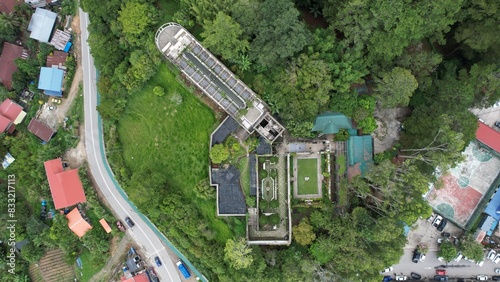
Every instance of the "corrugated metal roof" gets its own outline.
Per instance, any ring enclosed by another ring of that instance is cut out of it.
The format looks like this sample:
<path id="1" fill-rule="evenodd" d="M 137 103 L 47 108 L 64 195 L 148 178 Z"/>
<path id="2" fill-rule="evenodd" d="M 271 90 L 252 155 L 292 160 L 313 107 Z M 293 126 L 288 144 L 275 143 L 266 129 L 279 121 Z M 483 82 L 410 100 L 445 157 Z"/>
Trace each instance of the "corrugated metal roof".
<path id="1" fill-rule="evenodd" d="M 365 135 L 361 136 L 350 136 L 347 142 L 348 160 L 349 165 L 352 166 L 358 163 L 360 164 L 361 173 L 363 176 L 367 169 L 369 164 L 373 163 L 373 140 L 371 135 Z"/>
<path id="2" fill-rule="evenodd" d="M 489 215 L 493 218 L 497 220 L 500 220 L 500 193 L 497 191 L 493 196 L 487 206 L 484 212 Z"/>
<path id="3" fill-rule="evenodd" d="M 40 73 L 38 88 L 46 91 L 46 95 L 47 94 L 51 96 L 55 96 L 62 97 L 62 88 L 64 75 L 64 71 L 57 68 L 42 67 Z"/>
<path id="4" fill-rule="evenodd" d="M 44 165 L 52 196 L 55 208 L 60 209 L 78 204 L 86 202 L 86 198 L 84 192 L 83 187 L 78 174 L 78 170 L 75 169 L 64 171 L 61 159 L 59 158 L 44 162 Z"/>
<path id="5" fill-rule="evenodd" d="M 334 134 L 338 133 L 340 129 L 352 129 L 352 121 L 346 116 L 340 113 L 332 112 L 327 112 L 317 116 L 315 122 L 313 129 L 311 131 L 317 132 L 321 132 L 323 134 Z"/>
<path id="6" fill-rule="evenodd" d="M 28 27 L 28 31 L 31 31 L 30 37 L 41 42 L 48 43 L 58 14 L 41 8 L 37 8 L 31 19 Z"/>
<path id="7" fill-rule="evenodd" d="M 13 73 L 17 71 L 17 67 L 13 60 L 18 58 L 22 58 L 24 59 L 28 57 L 27 51 L 23 49 L 23 47 L 13 44 L 5 42 L 3 48 L 2 53 L 0 57 L 0 81 L 8 90 L 12 89 L 12 79 Z"/>
<path id="8" fill-rule="evenodd" d="M 490 127 L 481 122 L 479 122 L 479 126 L 477 131 L 476 132 L 476 139 L 485 145 L 489 147 L 499 153 L 500 153 L 500 133 L 496 131 Z"/>
<path id="9" fill-rule="evenodd" d="M 83 237 L 88 230 L 92 229 L 92 226 L 84 219 L 82 217 L 78 209 L 79 208 L 74 208 L 71 212 L 66 215 L 66 217 L 68 220 L 68 226 L 79 238 Z"/>

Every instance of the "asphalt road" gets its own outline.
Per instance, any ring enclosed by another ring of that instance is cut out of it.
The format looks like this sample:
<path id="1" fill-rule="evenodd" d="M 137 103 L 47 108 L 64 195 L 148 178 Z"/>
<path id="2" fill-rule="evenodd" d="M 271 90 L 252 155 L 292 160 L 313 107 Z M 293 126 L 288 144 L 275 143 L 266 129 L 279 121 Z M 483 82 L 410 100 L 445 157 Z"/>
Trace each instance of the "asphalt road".
<path id="1" fill-rule="evenodd" d="M 96 108 L 97 102 L 96 71 L 88 44 L 87 46 L 88 32 L 87 27 L 89 23 L 88 14 L 79 9 L 81 31 L 82 61 L 84 88 L 85 138 L 85 142 L 90 170 L 99 188 L 109 204 L 120 218 L 125 225 L 125 216 L 129 216 L 136 225 L 130 229 L 127 225 L 127 231 L 138 245 L 141 246 L 141 250 L 147 256 L 143 259 L 149 261 L 150 265 L 155 265 L 154 260 L 154 256 L 159 256 L 164 266 L 154 268 L 161 281 L 181 281 L 176 266 L 169 256 L 161 241 L 154 232 L 142 219 L 134 210 L 128 201 L 119 191 L 115 183 L 111 177 L 104 162 L 107 162 L 104 156 L 104 150 L 100 140 L 100 124 L 98 114 Z"/>

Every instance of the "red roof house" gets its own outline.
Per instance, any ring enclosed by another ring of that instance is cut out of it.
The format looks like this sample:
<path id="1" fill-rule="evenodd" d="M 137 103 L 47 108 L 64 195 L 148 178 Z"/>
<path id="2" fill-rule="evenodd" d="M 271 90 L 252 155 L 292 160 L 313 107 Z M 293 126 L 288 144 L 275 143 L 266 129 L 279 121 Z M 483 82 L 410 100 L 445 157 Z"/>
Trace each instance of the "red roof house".
<path id="1" fill-rule="evenodd" d="M 64 171 L 62 164 L 62 160 L 60 158 L 47 161 L 44 164 L 55 208 L 60 209 L 78 204 L 86 202 L 86 198 L 84 192 L 83 187 L 78 174 L 78 169 L 75 169 Z"/>
<path id="2" fill-rule="evenodd" d="M 24 1 L 18 0 L 0 0 L 0 12 L 3 13 L 9 14 L 13 12 L 14 12 L 14 7 L 20 5 L 24 3 Z"/>
<path id="3" fill-rule="evenodd" d="M 141 272 L 143 273 L 138 273 L 138 274 L 132 277 L 128 278 L 122 277 L 121 280 L 123 282 L 148 282 L 150 281 L 146 273 L 147 272 Z"/>
<path id="4" fill-rule="evenodd" d="M 28 55 L 27 51 L 20 46 L 6 42 L 5 41 L 2 52 L 0 56 L 0 81 L 8 90 L 12 89 L 12 79 L 13 73 L 17 71 L 17 67 L 14 62 L 15 59 L 20 58 L 27 59 Z"/>
<path id="5" fill-rule="evenodd" d="M 481 122 L 479 122 L 479 127 L 477 131 L 476 132 L 476 139 L 485 145 L 489 147 L 499 153 L 500 153 L 500 133 L 496 131 L 490 127 Z"/>
<path id="6" fill-rule="evenodd" d="M 92 226 L 84 219 L 82 217 L 78 208 L 74 208 L 71 212 L 66 215 L 66 217 L 68 220 L 68 226 L 79 238 L 83 237 L 88 230 L 92 229 Z"/>
<path id="7" fill-rule="evenodd" d="M 0 105 L 0 133 L 8 131 L 6 132 L 12 133 L 14 130 L 16 125 L 22 122 L 22 121 L 26 115 L 26 112 L 24 112 L 22 107 L 16 103 L 9 99 L 5 99 Z"/>
<path id="8" fill-rule="evenodd" d="M 49 126 L 33 118 L 30 122 L 28 126 L 28 131 L 32 132 L 35 135 L 44 142 L 49 142 L 52 137 L 55 133 Z"/>
<path id="9" fill-rule="evenodd" d="M 47 56 L 46 65 L 46 67 L 57 67 L 57 68 L 65 70 L 66 69 L 65 65 L 68 55 L 68 53 L 61 51 L 54 51 L 52 55 Z"/>

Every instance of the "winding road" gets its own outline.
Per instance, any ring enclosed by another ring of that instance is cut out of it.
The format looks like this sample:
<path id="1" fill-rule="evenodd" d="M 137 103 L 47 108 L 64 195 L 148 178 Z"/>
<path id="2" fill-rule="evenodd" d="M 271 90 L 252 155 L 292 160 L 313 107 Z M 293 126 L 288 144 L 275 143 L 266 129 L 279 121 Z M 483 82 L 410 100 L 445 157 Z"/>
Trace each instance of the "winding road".
<path id="1" fill-rule="evenodd" d="M 87 29 L 89 22 L 88 14 L 79 9 L 81 31 L 82 63 L 84 88 L 85 138 L 85 145 L 87 153 L 90 170 L 98 187 L 115 213 L 124 222 L 125 217 L 130 217 L 135 224 L 133 228 L 128 227 L 127 231 L 134 241 L 138 244 L 145 255 L 144 260 L 148 261 L 150 265 L 156 265 L 153 258 L 157 256 L 162 260 L 163 265 L 154 269 L 161 281 L 169 281 L 176 282 L 181 281 L 177 268 L 164 247 L 164 243 L 183 259 L 184 261 L 197 276 L 200 276 L 192 266 L 168 241 L 144 215 L 140 214 L 130 201 L 124 191 L 120 188 L 113 175 L 105 158 L 105 154 L 101 129 L 101 120 L 96 108 L 98 101 L 96 81 L 96 71 L 93 60 L 87 43 L 88 35 Z"/>

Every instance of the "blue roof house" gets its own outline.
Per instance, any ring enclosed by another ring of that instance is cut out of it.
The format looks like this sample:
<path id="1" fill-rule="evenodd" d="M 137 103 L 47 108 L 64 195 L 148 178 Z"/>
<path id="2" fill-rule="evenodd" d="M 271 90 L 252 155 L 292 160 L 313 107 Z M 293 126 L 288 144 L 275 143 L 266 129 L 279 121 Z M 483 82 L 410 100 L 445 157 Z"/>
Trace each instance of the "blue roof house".
<path id="1" fill-rule="evenodd" d="M 60 69 L 56 68 L 42 67 L 41 70 L 39 80 L 38 89 L 44 90 L 44 93 L 49 96 L 62 97 L 62 88 L 64 75 L 64 71 Z"/>
<path id="2" fill-rule="evenodd" d="M 28 26 L 27 30 L 31 32 L 30 37 L 41 42 L 48 43 L 54 27 L 57 18 L 57 14 L 53 12 L 40 8 L 36 8 L 36 10 L 32 17 Z"/>

